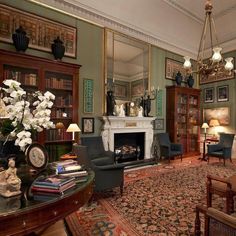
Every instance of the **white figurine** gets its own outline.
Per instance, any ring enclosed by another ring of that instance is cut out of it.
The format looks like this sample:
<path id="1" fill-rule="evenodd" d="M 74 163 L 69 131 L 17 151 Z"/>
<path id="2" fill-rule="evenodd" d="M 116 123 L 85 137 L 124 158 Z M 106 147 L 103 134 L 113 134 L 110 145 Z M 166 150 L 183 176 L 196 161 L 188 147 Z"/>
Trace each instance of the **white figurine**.
<path id="1" fill-rule="evenodd" d="M 17 195 L 21 193 L 20 189 L 21 187 L 21 180 L 17 177 L 17 173 L 16 175 L 17 170 L 15 166 L 15 160 L 12 158 L 10 158 L 8 162 L 8 169 L 0 173 L 0 195 L 1 195 L 5 197 L 9 197 Z"/>
<path id="2" fill-rule="evenodd" d="M 143 117 L 143 107 L 141 105 L 138 110 L 138 117 Z"/>

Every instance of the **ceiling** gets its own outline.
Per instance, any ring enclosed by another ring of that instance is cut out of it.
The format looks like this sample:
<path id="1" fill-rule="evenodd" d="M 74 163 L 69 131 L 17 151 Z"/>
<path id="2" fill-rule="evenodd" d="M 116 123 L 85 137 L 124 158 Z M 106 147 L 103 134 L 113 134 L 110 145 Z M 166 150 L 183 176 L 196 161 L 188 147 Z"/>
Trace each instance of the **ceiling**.
<path id="1" fill-rule="evenodd" d="M 196 59 L 201 34 L 203 26 L 205 12 L 204 7 L 206 0 L 118 0 L 54 0 L 28 0 L 54 8 L 68 13 L 74 16 L 88 21 L 101 26 L 110 28 L 168 50 L 183 55 L 188 55 Z M 219 44 L 223 48 L 223 52 L 230 51 L 236 49 L 236 0 L 212 0 L 213 8 L 213 12 Z"/>

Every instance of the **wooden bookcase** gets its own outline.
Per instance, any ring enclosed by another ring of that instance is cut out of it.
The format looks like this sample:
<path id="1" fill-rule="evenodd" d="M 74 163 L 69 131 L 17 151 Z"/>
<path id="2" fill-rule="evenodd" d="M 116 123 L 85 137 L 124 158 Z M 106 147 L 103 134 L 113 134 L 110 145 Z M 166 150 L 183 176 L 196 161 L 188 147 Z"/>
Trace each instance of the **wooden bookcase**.
<path id="1" fill-rule="evenodd" d="M 167 131 L 169 135 L 172 142 L 182 143 L 185 155 L 191 155 L 200 153 L 200 90 L 192 88 L 177 86 L 166 86 L 166 121 Z"/>
<path id="2" fill-rule="evenodd" d="M 80 65 L 61 62 L 27 55 L 23 53 L 17 53 L 0 50 L 0 83 L 6 79 L 14 79 L 21 82 L 22 86 L 27 92 L 40 90 L 41 92 L 50 91 L 56 96 L 52 110 L 51 117 L 52 120 L 56 126 L 56 128 L 37 133 L 34 139 L 40 143 L 45 145 L 48 150 L 51 161 L 57 160 L 63 147 L 65 149 L 71 150 L 71 142 L 72 140 L 71 133 L 67 133 L 66 130 L 70 123 L 78 123 L 78 97 L 79 99 L 78 91 L 79 71 Z"/>

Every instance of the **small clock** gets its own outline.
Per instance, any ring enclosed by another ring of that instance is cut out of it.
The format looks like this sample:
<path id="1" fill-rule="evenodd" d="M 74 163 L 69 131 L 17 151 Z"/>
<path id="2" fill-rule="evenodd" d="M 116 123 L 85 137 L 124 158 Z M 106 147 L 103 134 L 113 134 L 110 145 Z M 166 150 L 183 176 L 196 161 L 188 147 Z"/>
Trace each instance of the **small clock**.
<path id="1" fill-rule="evenodd" d="M 45 148 L 45 147 L 38 143 L 33 143 L 27 148 L 26 153 L 26 160 L 29 165 L 36 170 L 41 170 L 45 169 L 48 163 L 48 154 L 46 149 Z"/>

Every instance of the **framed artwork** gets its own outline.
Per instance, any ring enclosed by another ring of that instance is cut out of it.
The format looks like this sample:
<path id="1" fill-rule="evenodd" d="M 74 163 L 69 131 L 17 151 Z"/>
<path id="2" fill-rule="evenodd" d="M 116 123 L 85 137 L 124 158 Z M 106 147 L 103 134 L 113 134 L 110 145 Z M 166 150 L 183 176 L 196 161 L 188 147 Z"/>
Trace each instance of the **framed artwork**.
<path id="1" fill-rule="evenodd" d="M 82 120 L 82 132 L 83 134 L 94 133 L 94 118 L 90 117 L 83 117 Z"/>
<path id="2" fill-rule="evenodd" d="M 229 107 L 220 107 L 218 108 L 208 108 L 203 110 L 203 120 L 209 124 L 210 120 L 213 119 L 218 119 L 220 125 L 224 126 L 225 125 L 229 125 L 230 123 L 230 111 Z"/>
<path id="3" fill-rule="evenodd" d="M 116 99 L 124 100 L 128 100 L 129 96 L 128 91 L 129 83 L 127 82 L 121 81 L 117 81 L 117 79 L 114 83 L 114 95 Z"/>
<path id="4" fill-rule="evenodd" d="M 84 113 L 93 113 L 94 105 L 94 81 L 91 79 L 84 79 L 83 82 L 83 86 L 84 102 Z"/>
<path id="5" fill-rule="evenodd" d="M 155 119 L 154 124 L 154 129 L 157 130 L 164 130 L 164 119 Z"/>
<path id="6" fill-rule="evenodd" d="M 139 97 L 143 96 L 148 87 L 148 80 L 146 79 L 139 79 L 141 80 L 132 81 L 131 84 L 131 96 L 134 97 Z"/>
<path id="7" fill-rule="evenodd" d="M 206 75 L 202 76 L 204 75 L 199 76 L 199 84 L 203 84 L 216 82 L 225 80 L 234 79 L 235 77 L 235 73 L 231 73 L 231 74 L 226 76 L 222 73 L 224 72 L 220 72 L 216 75 Z M 233 60 L 234 67 L 235 69 L 235 57 Z"/>
<path id="8" fill-rule="evenodd" d="M 65 56 L 76 58 L 77 28 L 63 24 L 32 14 L 1 4 L 0 5 L 0 41 L 12 43 L 12 35 L 19 26 L 22 26 L 30 40 L 29 43 L 29 47 L 35 49 L 43 51 L 51 52 L 51 45 L 55 39 L 59 36 L 63 42 L 65 47 Z"/>
<path id="9" fill-rule="evenodd" d="M 182 82 L 187 82 L 187 78 L 185 69 L 183 67 L 183 63 L 169 58 L 166 58 L 165 69 L 165 75 L 166 79 L 175 80 L 175 77 L 179 70 L 180 74 L 181 72 L 182 78 Z"/>
<path id="10" fill-rule="evenodd" d="M 212 88 L 205 88 L 204 91 L 204 102 L 206 103 L 210 103 L 214 102 L 214 87 L 210 87 Z"/>
<path id="11" fill-rule="evenodd" d="M 229 86 L 227 85 L 223 85 L 225 86 L 218 86 L 217 89 L 217 101 L 220 102 L 228 101 L 229 99 Z"/>

